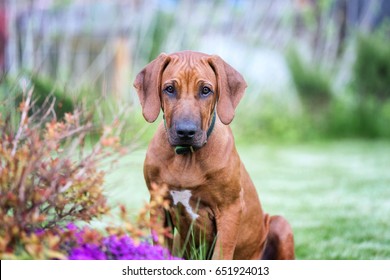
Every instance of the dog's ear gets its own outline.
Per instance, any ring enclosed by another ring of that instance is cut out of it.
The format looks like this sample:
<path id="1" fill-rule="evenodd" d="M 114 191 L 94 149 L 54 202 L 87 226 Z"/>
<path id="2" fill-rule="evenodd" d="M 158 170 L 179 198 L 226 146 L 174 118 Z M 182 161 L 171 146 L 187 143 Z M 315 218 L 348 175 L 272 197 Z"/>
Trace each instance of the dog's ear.
<path id="1" fill-rule="evenodd" d="M 218 94 L 217 109 L 218 115 L 220 119 L 225 125 L 230 124 L 234 117 L 235 109 L 243 95 L 247 85 L 242 75 L 231 66 L 223 60 L 218 56 L 213 56 L 208 59 L 209 64 L 213 69 L 215 73 L 217 78 Z"/>
<path id="2" fill-rule="evenodd" d="M 163 53 L 154 60 L 147 65 L 136 77 L 134 83 L 142 108 L 144 118 L 149 122 L 154 122 L 157 118 L 160 112 L 161 104 L 160 96 L 161 86 L 161 79 L 163 71 L 166 67 L 170 60 L 169 56 Z"/>

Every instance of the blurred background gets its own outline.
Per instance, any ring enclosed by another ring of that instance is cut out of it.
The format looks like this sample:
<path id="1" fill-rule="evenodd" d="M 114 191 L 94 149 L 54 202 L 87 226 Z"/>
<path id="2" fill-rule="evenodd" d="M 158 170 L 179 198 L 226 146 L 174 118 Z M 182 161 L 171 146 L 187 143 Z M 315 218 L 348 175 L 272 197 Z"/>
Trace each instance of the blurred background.
<path id="1" fill-rule="evenodd" d="M 0 65 L 2 82 L 12 83 L 23 75 L 35 86 L 36 94 L 53 94 L 67 105 L 61 110 L 69 110 L 72 104 L 85 100 L 91 101 L 104 98 L 126 106 L 139 105 L 132 85 L 135 75 L 149 62 L 162 52 L 171 52 L 188 49 L 219 55 L 243 74 L 249 85 L 247 93 L 239 112 L 247 112 L 241 118 L 249 118 L 237 133 L 241 135 L 250 130 L 251 138 L 297 140 L 330 137 L 349 137 L 390 138 L 389 84 L 390 78 L 389 22 L 390 2 L 381 0 L 288 0 L 266 1 L 235 0 L 219 1 L 186 1 L 164 0 L 157 1 L 117 0 L 110 1 L 68 0 L 0 0 Z"/>
<path id="2" fill-rule="evenodd" d="M 0 0 L 0 113 L 13 112 L 21 98 L 22 86 L 33 86 L 38 107 L 48 95 L 56 99 L 56 112 L 59 119 L 66 112 L 80 106 L 94 110 L 97 122 L 110 121 L 121 111 L 124 124 L 123 139 L 136 139 L 139 149 L 123 159 L 121 167 L 107 177 L 107 188 L 114 206 L 121 199 L 136 209 L 148 197 L 142 176 L 142 164 L 146 146 L 156 126 L 148 124 L 142 119 L 139 102 L 132 84 L 137 73 L 161 52 L 169 53 L 187 49 L 218 55 L 242 73 L 248 83 L 246 94 L 239 106 L 232 125 L 241 155 L 257 186 L 266 211 L 286 215 L 296 231 L 297 258 L 390 258 L 390 239 L 387 219 L 390 212 L 390 0 L 282 0 L 268 1 L 234 0 L 219 1 L 139 0 Z"/>

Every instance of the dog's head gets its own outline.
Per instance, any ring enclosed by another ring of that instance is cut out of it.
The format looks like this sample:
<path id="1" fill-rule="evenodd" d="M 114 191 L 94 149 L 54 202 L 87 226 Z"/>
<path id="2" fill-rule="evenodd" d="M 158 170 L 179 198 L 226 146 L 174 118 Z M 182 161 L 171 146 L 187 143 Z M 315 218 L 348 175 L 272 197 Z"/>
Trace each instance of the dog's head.
<path id="1" fill-rule="evenodd" d="M 161 54 L 144 68 L 137 76 L 134 84 L 142 106 L 144 118 L 149 122 L 154 122 L 157 118 L 161 108 L 164 114 L 169 142 L 172 146 L 191 146 L 195 148 L 201 148 L 207 141 L 207 132 L 211 124 L 215 109 L 220 120 L 227 125 L 233 120 L 235 109 L 244 93 L 246 86 L 243 76 L 219 57 L 191 51 L 185 51 L 169 55 Z"/>

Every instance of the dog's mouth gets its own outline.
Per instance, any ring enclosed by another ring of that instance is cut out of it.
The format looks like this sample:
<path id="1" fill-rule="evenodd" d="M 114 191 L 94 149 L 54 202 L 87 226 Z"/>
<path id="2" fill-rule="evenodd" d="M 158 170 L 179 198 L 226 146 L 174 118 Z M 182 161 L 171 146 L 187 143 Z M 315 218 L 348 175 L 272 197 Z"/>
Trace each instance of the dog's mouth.
<path id="1" fill-rule="evenodd" d="M 167 130 L 168 137 L 168 141 L 171 146 L 176 147 L 181 147 L 188 148 L 199 149 L 205 145 L 207 139 L 206 134 L 206 133 L 201 130 L 196 132 L 191 138 L 182 137 L 178 135 L 177 131 L 172 131 L 172 129 Z"/>

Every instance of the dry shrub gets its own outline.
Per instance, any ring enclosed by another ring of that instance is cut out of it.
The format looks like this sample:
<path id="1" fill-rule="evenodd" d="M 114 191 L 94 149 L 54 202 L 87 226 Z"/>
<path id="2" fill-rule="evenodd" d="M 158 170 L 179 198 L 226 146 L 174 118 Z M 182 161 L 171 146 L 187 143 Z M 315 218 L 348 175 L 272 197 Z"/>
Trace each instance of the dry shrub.
<path id="1" fill-rule="evenodd" d="M 162 222 L 157 219 L 150 219 L 149 214 L 161 208 L 168 208 L 168 201 L 165 199 L 167 187 L 154 185 L 152 192 L 154 198 L 150 203 L 146 203 L 144 207 L 140 210 L 135 220 L 133 213 L 130 213 L 124 206 L 120 206 L 120 224 L 106 227 L 105 232 L 100 232 L 96 230 L 86 227 L 80 229 L 71 224 L 67 225 L 72 237 L 68 241 L 68 248 L 66 248 L 69 259 L 84 260 L 98 259 L 103 260 L 123 259 L 130 260 L 169 260 L 176 259 L 164 246 L 164 240 L 166 236 L 172 238 L 170 228 L 166 228 Z"/>
<path id="2" fill-rule="evenodd" d="M 148 203 L 145 203 L 144 207 L 140 210 L 134 222 L 133 213 L 129 213 L 127 209 L 122 205 L 120 207 L 120 214 L 121 224 L 107 227 L 106 230 L 109 234 L 118 235 L 116 236 L 130 235 L 135 242 L 137 243 L 148 238 L 152 233 L 152 240 L 154 244 L 161 245 L 163 246 L 165 241 L 165 237 L 169 237 L 172 238 L 171 233 L 171 228 L 165 226 L 163 222 L 155 215 L 151 216 L 156 218 L 150 218 L 150 214 L 154 214 L 162 208 L 167 210 L 169 207 L 169 202 L 166 198 L 167 186 L 163 185 L 152 184 L 152 195 L 153 199 Z"/>
<path id="3" fill-rule="evenodd" d="M 93 128 L 91 119 L 88 115 L 77 112 L 66 114 L 62 121 L 57 121 L 51 114 L 53 106 L 44 112 L 30 113 L 33 104 L 32 89 L 25 95 L 25 99 L 20 105 L 20 123 L 15 129 L 10 123 L 10 117 L 0 118 L 0 259 L 10 254 L 19 254 L 23 257 L 32 258 L 60 258 L 62 254 L 56 254 L 63 237 L 58 234 L 58 229 L 73 221 L 89 221 L 100 216 L 108 211 L 106 200 L 102 190 L 104 174 L 99 165 L 121 149 L 118 137 L 115 133 L 115 125 L 104 129 L 100 141 L 91 147 L 84 145 L 87 135 Z"/>
<path id="4" fill-rule="evenodd" d="M 47 101 L 48 108 L 32 112 L 32 108 L 34 104 L 32 90 L 29 90 L 19 108 L 20 120 L 16 127 L 12 126 L 9 115 L 4 118 L 0 116 L 0 259 L 173 259 L 168 251 L 162 247 L 165 237 L 171 234 L 159 221 L 149 219 L 149 213 L 161 207 L 166 208 L 167 204 L 165 192 L 166 188 L 154 185 L 154 200 L 141 209 L 135 221 L 133 213 L 129 213 L 124 206 L 120 207 L 120 224 L 109 226 L 102 231 L 86 226 L 79 228 L 73 222 L 88 222 L 105 214 L 109 211 L 103 191 L 104 174 L 103 170 L 130 149 L 131 145 L 126 149 L 121 146 L 119 134 L 123 126 L 117 117 L 112 125 L 102 126 L 100 139 L 95 139 L 94 145 L 85 145 L 91 130 L 95 136 L 97 128 L 92 125 L 92 115 L 76 111 L 72 114 L 66 114 L 59 122 L 53 113 L 54 102 Z"/>

